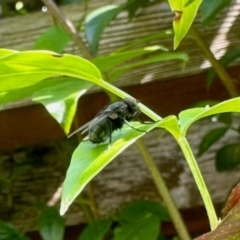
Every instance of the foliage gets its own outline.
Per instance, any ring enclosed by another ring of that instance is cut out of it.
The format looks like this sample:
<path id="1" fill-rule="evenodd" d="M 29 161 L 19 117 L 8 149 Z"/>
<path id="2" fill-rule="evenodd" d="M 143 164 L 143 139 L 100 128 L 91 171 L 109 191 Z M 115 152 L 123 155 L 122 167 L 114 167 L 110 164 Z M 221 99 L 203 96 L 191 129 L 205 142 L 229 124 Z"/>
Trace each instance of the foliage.
<path id="1" fill-rule="evenodd" d="M 30 239 L 26 237 L 19 233 L 18 231 L 12 224 L 1 221 L 0 222 L 0 239 L 3 240 L 28 240 Z"/>
<path id="2" fill-rule="evenodd" d="M 164 38 L 169 32 L 164 32 L 145 37 L 119 49 L 109 55 L 98 57 L 98 48 L 101 35 L 106 27 L 122 11 L 128 11 L 130 20 L 134 17 L 140 8 L 155 4 L 161 1 L 138 1 L 132 0 L 122 5 L 108 5 L 89 14 L 85 20 L 85 35 L 92 54 L 96 57 L 89 61 L 80 57 L 67 54 L 62 54 L 70 38 L 60 26 L 56 26 L 41 35 L 35 43 L 34 49 L 44 49 L 52 51 L 25 51 L 21 52 L 5 49 L 0 50 L 1 77 L 0 94 L 0 106 L 10 102 L 30 97 L 34 101 L 42 103 L 53 117 L 57 120 L 67 134 L 69 131 L 75 114 L 78 99 L 93 85 L 97 85 L 109 92 L 123 98 L 129 95 L 110 84 L 129 70 L 151 63 L 176 59 L 180 60 L 185 63 L 189 60 L 187 54 L 180 52 L 170 52 L 164 46 L 148 44 L 150 40 Z M 113 142 L 110 146 L 106 141 L 96 146 L 89 142 L 82 142 L 76 149 L 72 157 L 63 187 L 60 214 L 64 214 L 70 205 L 91 179 L 95 176 L 120 153 L 148 132 L 155 128 L 163 128 L 172 134 L 182 150 L 192 172 L 203 199 L 210 220 L 211 228 L 215 230 L 208 234 L 206 239 L 210 239 L 214 236 L 220 239 L 228 239 L 232 237 L 239 237 L 239 228 L 233 220 L 239 222 L 239 204 L 235 204 L 219 226 L 210 198 L 197 164 L 187 141 L 186 134 L 189 127 L 201 118 L 221 113 L 240 112 L 240 98 L 235 98 L 209 107 L 188 109 L 180 112 L 178 116 L 169 116 L 163 119 L 144 105 L 139 103 L 142 112 L 155 122 L 146 126 L 137 122 L 132 123 L 134 127 L 146 131 L 141 133 L 129 127 L 124 127 L 121 132 L 114 132 L 112 137 Z M 114 240 L 134 239 L 156 239 L 159 234 L 159 226 L 162 220 L 169 220 L 168 215 L 162 206 L 140 202 L 125 209 L 118 216 L 118 225 L 114 230 Z M 175 14 L 173 23 L 174 33 L 174 49 L 176 49 L 191 27 L 202 0 L 187 0 L 175 1 L 169 0 L 170 7 Z M 43 213 L 38 222 L 41 235 L 44 240 L 53 239 L 59 240 L 63 239 L 64 227 L 63 221 L 54 208 L 48 208 Z M 225 147 L 219 150 L 216 165 L 219 170 L 230 169 L 239 164 L 239 144 L 235 143 Z M 199 149 L 199 156 L 206 151 L 230 129 L 231 119 L 221 118 L 226 126 L 211 131 L 204 137 Z M 101 239 L 110 229 L 113 223 L 112 219 L 106 219 L 90 224 L 78 240 L 88 239 L 94 231 L 95 239 Z M 230 1 L 211 1 L 204 0 L 201 7 L 203 14 L 203 24 L 207 25 L 211 22 L 218 12 L 230 3 Z M 4 239 L 28 239 L 23 236 L 12 226 L 1 222 L 0 235 Z M 231 52 L 220 60 L 225 66 L 239 56 L 239 51 Z M 209 79 L 214 79 L 215 73 L 211 71 Z M 219 235 L 224 230 L 228 235 Z M 56 39 L 57 32 L 59 40 L 55 45 Z"/>
<path id="3" fill-rule="evenodd" d="M 162 236 L 159 231 L 162 221 L 166 222 L 170 220 L 170 218 L 165 208 L 160 204 L 155 202 L 143 200 L 139 200 L 131 203 L 127 205 L 114 217 L 114 221 L 111 219 L 102 219 L 89 224 L 80 235 L 79 240 L 98 240 L 103 239 L 104 236 L 113 235 L 111 239 L 116 240 L 121 240 L 136 239 L 143 240 L 147 239 L 151 240 L 155 240 L 159 237 Z"/>

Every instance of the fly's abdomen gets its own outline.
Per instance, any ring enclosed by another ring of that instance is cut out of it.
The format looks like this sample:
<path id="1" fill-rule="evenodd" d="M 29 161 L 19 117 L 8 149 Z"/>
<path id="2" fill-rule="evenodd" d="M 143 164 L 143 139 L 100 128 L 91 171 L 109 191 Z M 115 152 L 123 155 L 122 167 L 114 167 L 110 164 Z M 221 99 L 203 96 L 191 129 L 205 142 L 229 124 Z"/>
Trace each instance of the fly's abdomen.
<path id="1" fill-rule="evenodd" d="M 110 136 L 111 138 L 112 131 L 113 131 L 111 126 L 111 122 L 106 118 L 107 119 L 104 119 L 93 127 L 90 128 L 89 133 L 89 140 L 93 143 L 100 143 L 106 141 Z"/>

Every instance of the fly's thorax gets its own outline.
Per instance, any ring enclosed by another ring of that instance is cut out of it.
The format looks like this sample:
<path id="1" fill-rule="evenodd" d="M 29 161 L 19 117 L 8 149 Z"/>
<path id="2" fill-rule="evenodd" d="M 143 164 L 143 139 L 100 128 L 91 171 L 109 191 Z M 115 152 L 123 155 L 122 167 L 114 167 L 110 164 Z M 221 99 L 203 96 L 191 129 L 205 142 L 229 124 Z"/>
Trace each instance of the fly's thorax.
<path id="1" fill-rule="evenodd" d="M 134 117 L 137 117 L 140 113 L 141 115 L 141 113 L 140 109 L 138 105 L 138 101 L 136 99 L 132 98 L 125 98 L 123 101 L 127 104 L 128 108 L 127 107 L 128 112 L 125 116 L 125 118 L 127 121 L 131 121 Z"/>

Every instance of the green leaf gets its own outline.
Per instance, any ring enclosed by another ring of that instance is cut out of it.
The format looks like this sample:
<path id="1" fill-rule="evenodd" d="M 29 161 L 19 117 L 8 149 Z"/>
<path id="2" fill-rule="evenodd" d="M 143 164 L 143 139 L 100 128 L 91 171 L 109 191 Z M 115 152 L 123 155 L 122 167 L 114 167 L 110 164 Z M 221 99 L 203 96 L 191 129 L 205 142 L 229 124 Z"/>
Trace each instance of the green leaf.
<path id="1" fill-rule="evenodd" d="M 209 25 L 212 20 L 216 17 L 216 15 L 220 13 L 220 11 L 221 11 L 233 1 L 231 0 L 220 0 L 222 1 L 216 0 L 210 0 L 212 1 L 207 0 L 203 0 L 203 1 L 200 8 L 201 12 L 202 22 L 204 26 L 205 26 Z"/>
<path id="2" fill-rule="evenodd" d="M 91 13 L 86 17 L 85 26 L 85 32 L 86 38 L 91 50 L 92 54 L 95 55 L 97 54 L 98 48 L 99 43 L 101 35 L 104 30 L 105 27 L 109 25 L 109 24 L 122 10 L 126 6 L 122 5 L 119 6 L 115 5 L 107 5 L 96 10 Z"/>
<path id="3" fill-rule="evenodd" d="M 62 127 L 64 129 L 65 133 L 69 133 L 72 122 L 77 108 L 77 104 L 79 97 L 83 95 L 87 90 L 93 86 L 93 84 L 89 82 L 67 77 L 63 77 L 56 79 L 51 79 L 49 83 L 54 81 L 55 84 L 51 86 L 47 86 L 36 91 L 32 96 L 33 100 L 43 104 L 51 115 L 55 118 Z"/>
<path id="4" fill-rule="evenodd" d="M 65 182 L 64 180 L 61 202 L 61 207 L 60 214 L 62 215 L 65 213 L 69 206 L 83 189 L 90 180 L 95 176 L 108 164 L 118 155 L 139 138 L 145 134 L 144 132 L 140 132 L 133 129 L 126 125 L 121 131 L 122 132 L 116 131 L 112 134 L 112 141 L 111 145 L 107 142 L 96 145 L 88 141 L 83 142 L 77 147 L 72 156 L 71 162 L 67 172 Z M 142 130 L 149 131 L 158 125 L 160 123 L 156 123 L 145 125 L 138 123 L 133 123 L 134 127 Z"/>
<path id="5" fill-rule="evenodd" d="M 0 239 L 3 240 L 31 240 L 28 237 L 24 236 L 22 236 L 12 224 L 6 222 L 0 221 Z"/>
<path id="6" fill-rule="evenodd" d="M 47 51 L 26 51 L 22 52 L 19 52 L 8 55 L 5 57 L 0 58 L 0 63 L 1 67 L 0 72 L 0 92 L 10 91 L 14 89 L 21 88 L 35 84 L 39 82 L 45 78 L 58 75 L 65 75 L 93 82 L 96 84 L 101 84 L 101 74 L 97 68 L 90 62 L 82 58 L 75 56 L 66 54 L 64 55 L 59 55 L 53 52 Z"/>
<path id="7" fill-rule="evenodd" d="M 225 146 L 218 151 L 217 153 L 216 160 L 216 167 L 218 171 L 230 170 L 233 169 L 240 164 L 240 145 L 239 143 L 235 143 L 233 144 L 232 144 Z"/>
<path id="8" fill-rule="evenodd" d="M 126 10 L 127 10 L 129 14 L 129 18 L 130 20 L 137 14 L 139 10 L 145 7 L 146 7 L 156 4 L 160 2 L 162 2 L 162 0 L 128 0 L 128 3 L 126 5 Z"/>
<path id="9" fill-rule="evenodd" d="M 191 26 L 194 20 L 197 13 L 199 7 L 202 1 L 203 0 L 177 0 L 179 1 L 173 0 L 168 0 L 171 9 L 174 13 L 175 15 L 173 23 L 173 27 L 175 35 L 174 40 L 174 49 L 176 49 L 180 43 L 181 41 L 187 33 Z"/>
<path id="10" fill-rule="evenodd" d="M 53 207 L 49 207 L 45 209 L 39 217 L 38 220 L 38 226 L 40 234 L 43 239 L 44 240 L 62 240 L 64 235 L 64 222 L 63 218 L 59 215 L 58 211 Z"/>
<path id="11" fill-rule="evenodd" d="M 221 113 L 232 112 L 240 112 L 240 97 L 238 97 L 220 103 L 210 108 L 211 107 L 199 108 L 195 108 L 182 111 L 179 115 L 179 118 L 181 129 L 182 134 L 185 135 L 189 126 L 196 121 L 204 117 L 205 117 Z"/>
<path id="12" fill-rule="evenodd" d="M 113 69 L 108 75 L 110 81 L 113 81 L 119 77 L 123 74 L 135 68 L 146 65 L 152 63 L 161 62 L 159 61 L 177 60 L 181 60 L 185 62 L 189 61 L 188 60 L 188 55 L 185 53 L 178 52 L 180 53 L 174 52 L 169 52 L 165 53 L 162 53 L 151 56 L 146 59 L 139 61 L 135 63 Z"/>
<path id="13" fill-rule="evenodd" d="M 166 38 L 168 38 L 173 35 L 173 31 L 171 30 L 164 30 L 166 31 L 156 32 L 158 33 L 149 34 L 144 37 L 142 37 L 139 39 L 134 40 L 113 52 L 113 54 L 114 54 L 126 51 L 126 50 L 130 49 L 139 45 L 140 46 L 148 44 L 146 45 L 149 45 L 150 44 L 152 40 L 158 40 Z M 164 49 L 166 48 L 162 47 L 164 51 Z"/>
<path id="14" fill-rule="evenodd" d="M 156 216 L 149 214 L 145 217 L 145 218 L 138 221 L 131 222 L 123 225 L 115 230 L 114 235 L 114 240 L 131 240 L 135 239 L 140 240 L 156 240 L 159 233 L 160 225 L 160 220 Z"/>
<path id="15" fill-rule="evenodd" d="M 78 240 L 102 240 L 106 234 L 110 229 L 112 224 L 112 220 L 110 219 L 102 219 L 100 220 L 99 220 L 89 224 L 82 232 Z"/>
<path id="16" fill-rule="evenodd" d="M 0 49 L 0 59 L 2 57 L 6 57 L 4 56 L 10 55 L 14 53 L 17 53 L 18 51 L 7 49 Z"/>
<path id="17" fill-rule="evenodd" d="M 165 118 L 160 121 L 158 127 L 166 129 L 168 131 L 177 139 L 180 137 L 181 131 L 180 133 L 180 128 L 176 116 L 169 116 Z"/>
<path id="18" fill-rule="evenodd" d="M 162 205 L 156 202 L 144 200 L 139 200 L 132 202 L 129 204 L 120 212 L 119 217 L 120 222 L 131 222 L 138 221 L 141 219 L 143 219 L 150 214 L 156 216 L 159 220 L 164 221 L 170 221 L 170 217 L 165 207 Z"/>
<path id="19" fill-rule="evenodd" d="M 227 66 L 236 59 L 240 56 L 240 49 L 235 49 L 228 51 L 219 61 L 222 65 L 222 66 L 226 67 Z M 212 68 L 208 71 L 207 78 L 207 89 L 209 90 L 211 85 L 215 79 L 216 79 L 217 75 L 216 71 Z"/>
<path id="20" fill-rule="evenodd" d="M 209 131 L 202 139 L 199 146 L 198 152 L 198 156 L 200 156 L 205 152 L 216 142 L 222 137 L 224 136 L 228 129 L 228 127 L 220 127 L 222 128 L 217 128 Z"/>
<path id="21" fill-rule="evenodd" d="M 232 123 L 232 114 L 230 113 L 221 113 L 223 114 L 219 114 L 218 119 L 218 121 L 223 123 L 228 126 L 230 126 Z"/>
<path id="22" fill-rule="evenodd" d="M 99 70 L 103 72 L 115 67 L 120 64 L 132 59 L 143 55 L 154 51 L 161 50 L 165 50 L 167 49 L 160 46 L 150 46 L 142 49 L 133 50 L 129 51 L 121 52 L 114 53 L 110 55 L 104 56 L 99 57 L 92 60 L 92 61 L 99 69 Z"/>
<path id="23" fill-rule="evenodd" d="M 48 111 L 58 122 L 64 130 L 66 134 L 69 133 L 70 128 L 76 111 L 78 98 L 83 95 L 93 84 L 89 82 L 69 77 L 59 77 L 57 78 L 50 78 L 30 86 L 20 89 L 22 90 L 16 89 L 11 91 L 5 92 L 0 93 L 0 111 L 2 104 L 3 110 L 5 104 L 19 100 L 28 98 L 40 103 L 44 105 Z"/>
<path id="24" fill-rule="evenodd" d="M 64 49 L 67 45 L 70 40 L 70 38 L 69 36 L 61 26 L 54 26 L 48 29 L 48 30 L 38 37 L 34 45 L 34 49 L 39 50 L 49 50 L 54 51 L 58 53 L 62 53 Z"/>

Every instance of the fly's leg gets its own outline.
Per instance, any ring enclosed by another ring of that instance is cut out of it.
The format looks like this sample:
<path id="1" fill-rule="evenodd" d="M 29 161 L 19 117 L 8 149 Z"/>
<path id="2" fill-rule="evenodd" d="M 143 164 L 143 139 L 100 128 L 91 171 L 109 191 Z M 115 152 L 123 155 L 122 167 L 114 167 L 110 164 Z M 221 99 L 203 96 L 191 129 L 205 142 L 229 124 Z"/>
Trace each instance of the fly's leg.
<path id="1" fill-rule="evenodd" d="M 134 127 L 127 121 L 124 119 L 124 121 L 128 126 L 137 131 L 141 132 L 145 132 L 145 133 L 148 131 L 141 130 Z"/>

